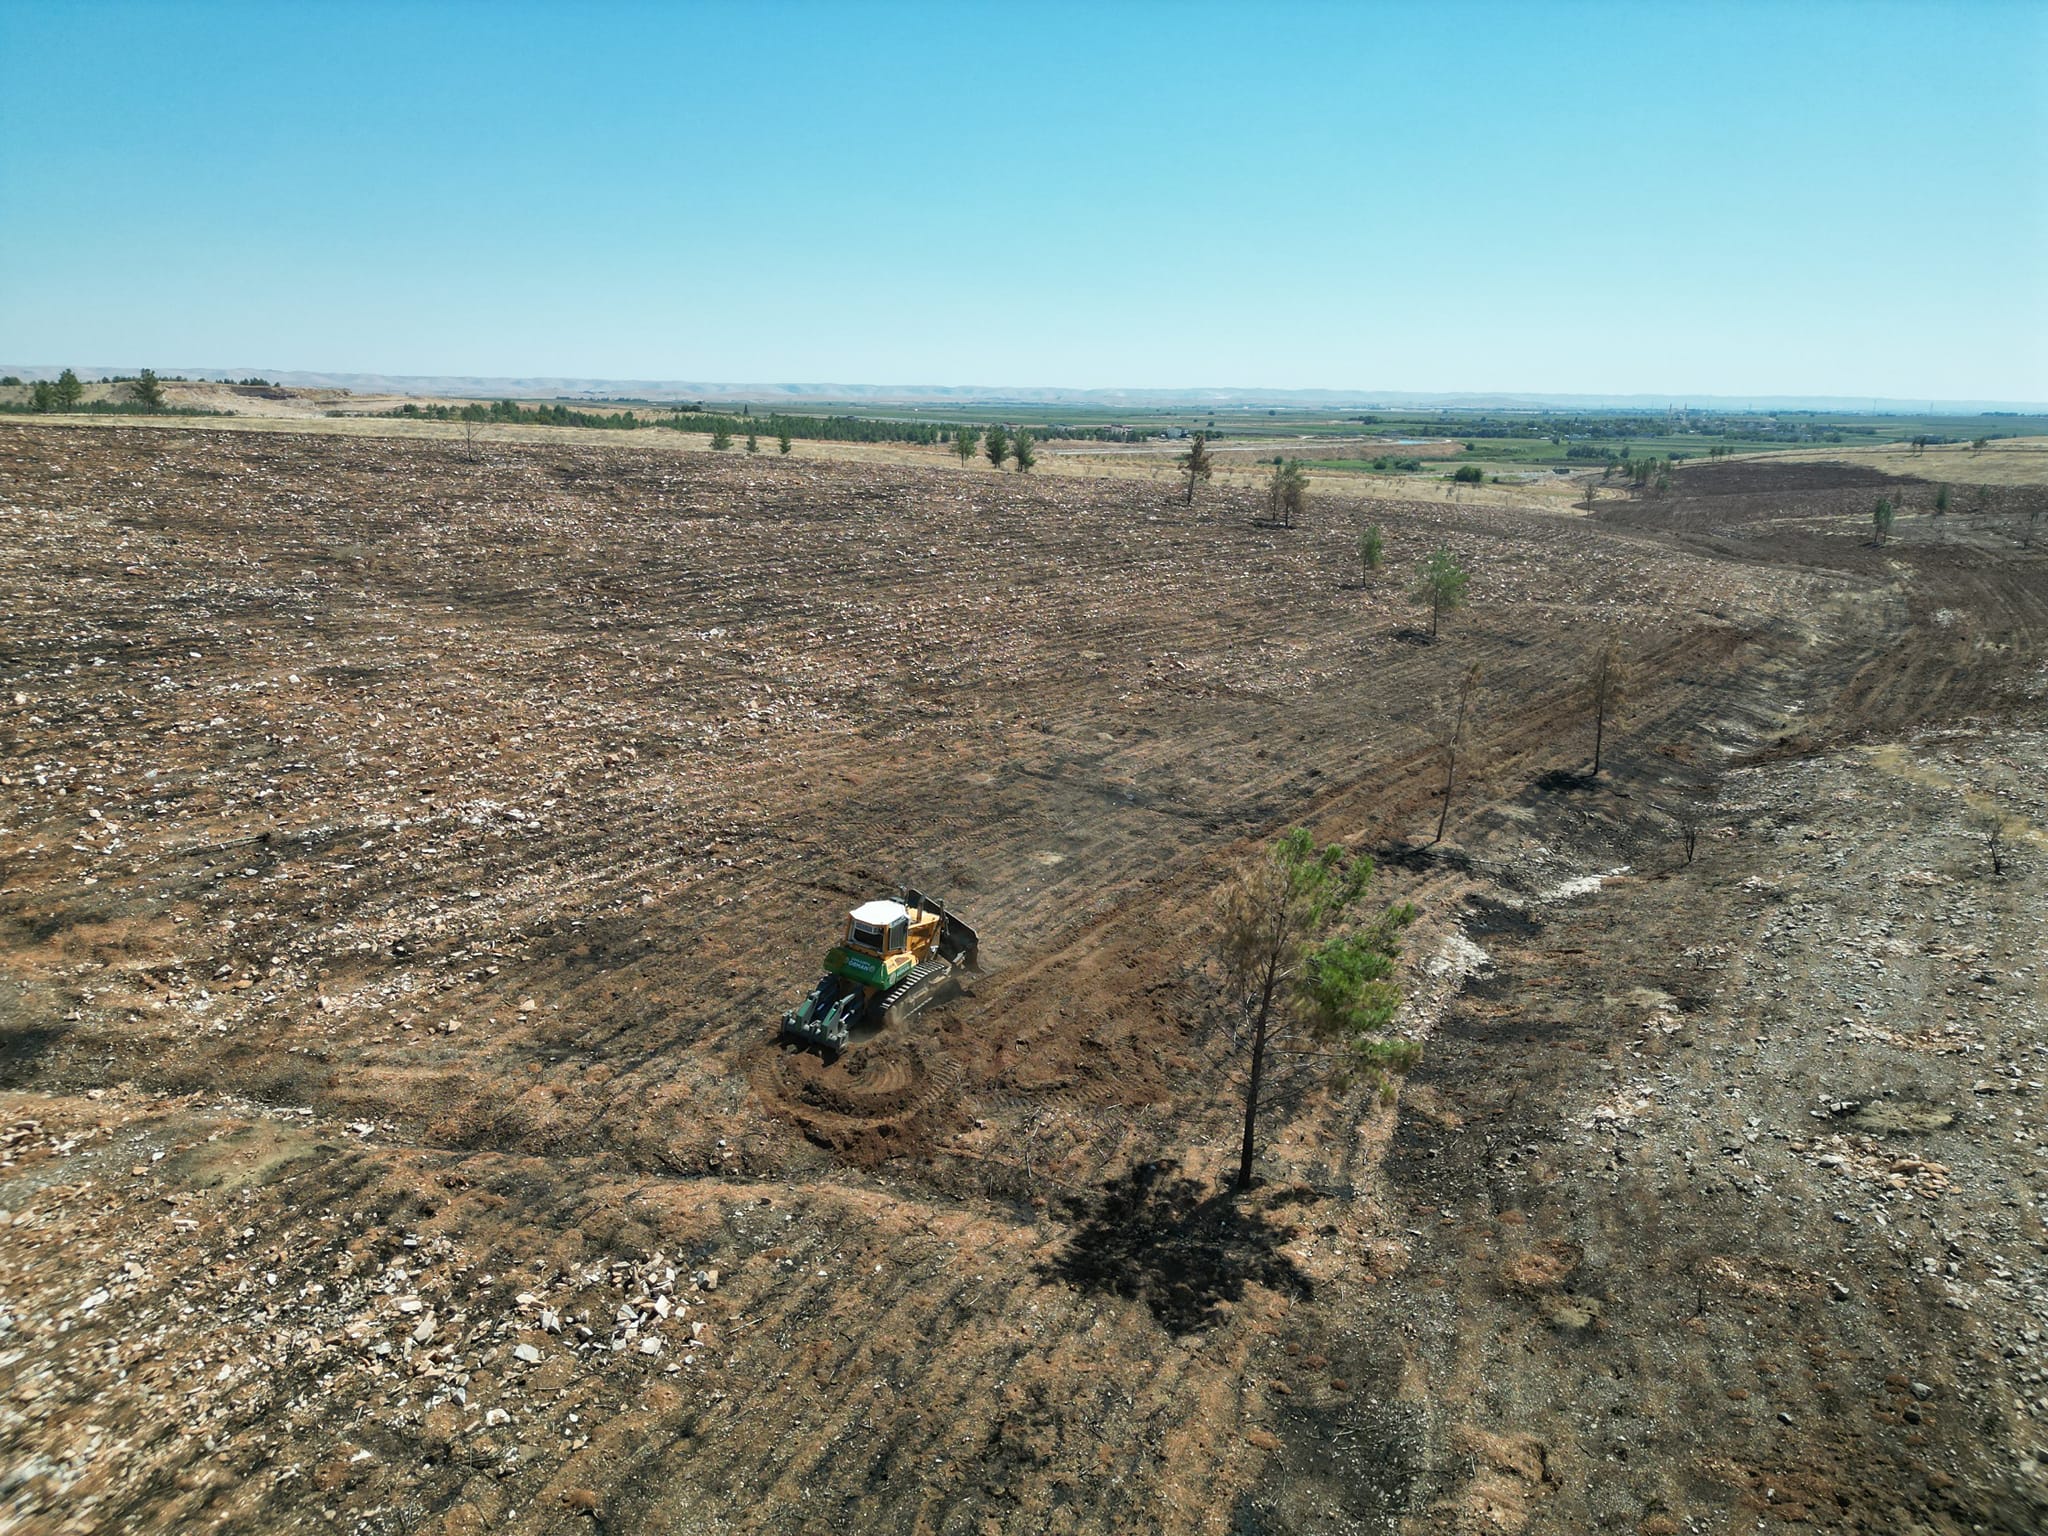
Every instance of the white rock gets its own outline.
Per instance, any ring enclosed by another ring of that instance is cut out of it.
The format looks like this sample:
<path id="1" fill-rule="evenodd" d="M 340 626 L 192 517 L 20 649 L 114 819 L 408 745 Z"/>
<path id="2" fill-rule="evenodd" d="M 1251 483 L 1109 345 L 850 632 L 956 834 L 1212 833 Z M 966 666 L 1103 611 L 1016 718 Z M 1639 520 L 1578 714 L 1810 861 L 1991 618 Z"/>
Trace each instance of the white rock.
<path id="1" fill-rule="evenodd" d="M 543 1358 L 542 1352 L 534 1345 L 523 1343 L 515 1347 L 514 1354 L 515 1358 L 527 1364 L 539 1364 Z"/>
<path id="2" fill-rule="evenodd" d="M 427 1314 L 421 1318 L 412 1331 L 412 1339 L 417 1343 L 426 1343 L 434 1337 L 436 1326 L 436 1320 L 432 1314 Z"/>
<path id="3" fill-rule="evenodd" d="M 650 1356 L 657 1355 L 661 1349 L 661 1341 L 658 1337 L 650 1335 L 640 1340 L 638 1347 L 642 1354 Z"/>

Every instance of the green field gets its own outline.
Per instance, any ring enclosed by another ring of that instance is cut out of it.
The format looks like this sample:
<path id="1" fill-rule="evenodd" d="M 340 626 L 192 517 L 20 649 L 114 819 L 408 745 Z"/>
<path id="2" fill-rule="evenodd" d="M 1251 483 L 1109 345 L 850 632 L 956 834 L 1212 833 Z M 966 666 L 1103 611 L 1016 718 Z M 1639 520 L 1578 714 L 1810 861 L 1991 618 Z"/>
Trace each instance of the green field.
<path id="1" fill-rule="evenodd" d="M 997 403 L 967 407 L 832 405 L 832 415 L 977 426 L 991 420 L 1057 437 L 1061 428 L 1086 432 L 1121 426 L 1142 437 L 1204 431 L 1220 446 L 1255 447 L 1267 441 L 1314 466 L 1330 470 L 1368 470 L 1374 458 L 1420 458 L 1425 474 L 1466 461 L 1494 468 L 1597 469 L 1613 458 L 1698 459 L 1712 455 L 1831 445 L 1868 446 L 1923 437 L 1934 443 L 2048 434 L 2048 415 L 1991 414 L 1966 415 L 1789 411 L 1767 412 L 1545 410 L 1316 411 L 1259 407 L 1110 409 Z M 1329 442 L 1299 444 L 1303 437 Z"/>

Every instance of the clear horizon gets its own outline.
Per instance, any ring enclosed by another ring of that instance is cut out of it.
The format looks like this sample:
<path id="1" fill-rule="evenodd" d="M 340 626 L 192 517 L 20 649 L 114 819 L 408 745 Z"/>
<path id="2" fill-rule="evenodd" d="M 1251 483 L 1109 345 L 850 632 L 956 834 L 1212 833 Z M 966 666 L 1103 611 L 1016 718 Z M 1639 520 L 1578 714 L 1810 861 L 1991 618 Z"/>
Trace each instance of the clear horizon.
<path id="1" fill-rule="evenodd" d="M 1287 396 L 1331 396 L 1327 402 L 1303 398 L 1291 403 L 1298 409 L 1503 409 L 1617 411 L 1691 407 L 1707 413 L 1740 413 L 1746 410 L 1896 415 L 2048 414 L 2048 401 L 1929 399 L 1883 397 L 1675 394 L 1611 395 L 1532 391 L 1412 391 L 1400 389 L 1260 389 L 1219 386 L 1079 388 L 1044 384 L 873 383 L 848 381 L 732 381 L 605 378 L 552 375 L 416 375 L 280 368 L 265 364 L 88 364 L 24 363 L 0 359 L 0 374 L 54 379 L 68 366 L 88 381 L 131 376 L 146 365 L 163 377 L 234 381 L 251 375 L 295 387 L 311 387 L 318 381 L 385 381 L 399 394 L 467 396 L 457 385 L 478 391 L 475 397 L 519 391 L 522 385 L 616 392 L 641 387 L 669 394 L 691 393 L 715 401 L 816 405 L 838 403 L 968 410 L 1007 404 L 1041 407 L 1070 400 L 1098 408 L 1123 395 L 1133 409 L 1249 409 L 1288 403 Z"/>
<path id="2" fill-rule="evenodd" d="M 639 380 L 1011 381 L 988 388 L 1179 390 L 1231 376 L 1242 390 L 2048 402 L 2048 6 L 1968 5 L 1319 7 L 784 7 L 753 13 L 671 8 L 103 6 L 0 13 L 0 356 L 99 367 L 268 367 L 292 372 Z"/>

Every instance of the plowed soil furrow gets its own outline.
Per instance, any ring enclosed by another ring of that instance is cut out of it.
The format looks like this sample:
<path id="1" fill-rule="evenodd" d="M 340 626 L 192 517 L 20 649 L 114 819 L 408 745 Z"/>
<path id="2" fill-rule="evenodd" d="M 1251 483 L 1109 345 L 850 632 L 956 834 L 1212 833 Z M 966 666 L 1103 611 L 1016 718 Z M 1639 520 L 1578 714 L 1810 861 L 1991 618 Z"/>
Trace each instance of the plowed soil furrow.
<path id="1" fill-rule="evenodd" d="M 1908 1250 L 1839 1199 L 1814 1154 L 1763 1163 L 1779 1132 L 1822 1147 L 1816 1095 L 1979 1097 L 1936 1072 L 1991 1059 L 1953 1044 L 1987 985 L 2023 1012 L 2026 890 L 1980 902 L 1950 847 L 1979 802 L 2025 805 L 2048 594 L 2006 511 L 1936 527 L 1889 478 L 1719 464 L 1593 519 L 1438 501 L 1373 504 L 1393 566 L 1360 585 L 1353 506 L 1320 491 L 1302 528 L 1259 527 L 1250 492 L 1218 489 L 1189 510 L 1150 485 L 544 444 L 461 452 L 434 441 L 0 428 L 1 579 L 12 595 L 0 696 L 0 1081 L 10 1122 L 0 1238 L 10 1343 L 0 1370 L 7 1518 L 126 1530 L 564 1530 L 574 1494 L 607 1530 L 1425 1531 L 1871 1526 L 1894 1498 L 1927 1530 L 2024 1529 L 2028 1356 L 1976 1370 L 2029 1323 L 2025 1239 L 1969 1143 L 1919 1143 L 1960 1214 Z M 1377 899 L 1413 899 L 1403 1026 L 1432 1038 L 1397 1104 L 1334 1091 L 1312 1058 L 1278 1058 L 1264 1108 L 1258 1190 L 1229 1199 L 1242 1066 L 1209 935 L 1227 869 L 1294 823 L 1380 855 Z M 849 906 L 903 882 L 942 894 L 982 930 L 984 970 L 959 997 L 828 1065 L 773 1042 Z M 1912 1031 L 1878 1013 L 1849 951 L 1901 917 L 1908 875 L 1972 914 L 1873 956 L 1914 982 Z M 1610 632 L 1625 638 L 1632 690 L 1593 782 L 1582 669 Z M 1406 573 L 1441 543 L 1473 570 L 1469 600 L 1427 644 Z M 1444 698 L 1472 664 L 1485 678 L 1441 846 Z M 1856 864 L 1877 842 L 1857 797 L 1877 783 L 1903 863 Z M 1865 543 L 1874 484 L 1909 506 L 1889 549 Z M 1700 863 L 1682 866 L 1672 815 L 1707 805 Z M 1855 1178 L 1933 1180 L 1845 1141 Z"/>

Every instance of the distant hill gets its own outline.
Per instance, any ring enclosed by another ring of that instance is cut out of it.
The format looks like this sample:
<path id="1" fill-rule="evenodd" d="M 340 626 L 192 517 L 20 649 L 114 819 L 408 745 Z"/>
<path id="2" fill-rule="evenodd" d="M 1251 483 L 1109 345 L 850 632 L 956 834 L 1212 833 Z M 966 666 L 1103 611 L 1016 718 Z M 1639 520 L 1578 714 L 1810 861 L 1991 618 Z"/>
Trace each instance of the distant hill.
<path id="1" fill-rule="evenodd" d="M 559 377 L 416 376 L 244 368 L 162 367 L 157 371 L 197 379 L 230 380 L 256 376 L 293 387 L 344 389 L 359 393 L 475 398 L 625 398 L 661 401 L 707 401 L 815 407 L 833 404 L 963 407 L 1013 405 L 1175 409 L 1286 408 L 1310 410 L 1433 409 L 1464 410 L 1657 410 L 1682 406 L 1718 411 L 1802 410 L 1896 414 L 1975 414 L 1990 411 L 2037 413 L 2048 409 L 2048 403 L 1827 396 L 1754 396 L 1643 394 L 1611 395 L 1484 391 L 1440 393 L 1393 390 L 1263 389 L 1259 388 L 1097 389 L 1020 386 L 720 382 Z M 63 366 L 0 364 L 0 372 L 30 379 L 55 378 Z M 85 377 L 135 373 L 140 364 L 78 370 Z"/>

